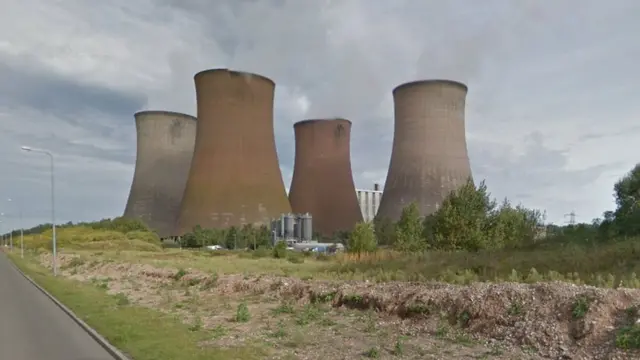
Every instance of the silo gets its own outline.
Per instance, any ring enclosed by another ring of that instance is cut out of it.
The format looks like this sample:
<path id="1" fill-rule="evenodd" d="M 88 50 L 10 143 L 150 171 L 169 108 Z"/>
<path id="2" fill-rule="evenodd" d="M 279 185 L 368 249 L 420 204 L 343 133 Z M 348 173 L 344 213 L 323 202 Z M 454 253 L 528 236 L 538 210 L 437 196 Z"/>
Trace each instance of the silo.
<path id="1" fill-rule="evenodd" d="M 294 227 L 294 238 L 297 240 L 301 240 L 302 238 L 302 226 L 301 219 L 299 215 L 296 215 L 296 221 Z"/>
<path id="2" fill-rule="evenodd" d="M 294 230 L 295 218 L 293 214 L 286 214 L 284 217 L 284 237 L 288 239 L 289 239 L 294 237 Z"/>
<path id="3" fill-rule="evenodd" d="M 137 148 L 134 175 L 129 196 L 123 217 L 133 219 L 139 219 L 152 229 L 156 231 L 161 238 L 177 235 L 175 231 L 176 222 L 189 171 L 193 153 L 197 122 L 195 117 L 180 113 L 165 111 L 144 111 L 134 114 L 137 133 Z"/>
<path id="4" fill-rule="evenodd" d="M 291 211 L 279 166 L 274 137 L 273 107 L 275 84 L 272 80 L 259 75 L 223 69 L 201 71 L 194 76 L 199 120 L 194 152 L 178 224 L 181 233 L 185 233 L 197 225 L 207 228 L 223 228 L 248 224 L 260 225 L 269 223 L 270 219 Z"/>
<path id="5" fill-rule="evenodd" d="M 403 84 L 393 89 L 395 120 L 393 145 L 389 169 L 377 216 L 378 219 L 398 220 L 404 207 L 413 202 L 417 203 L 422 215 L 425 216 L 435 212 L 448 194 L 462 185 L 472 176 L 465 137 L 465 101 L 467 93 L 467 86 L 458 82 L 447 80 L 422 80 Z"/>
<path id="6" fill-rule="evenodd" d="M 302 214 L 300 220 L 301 218 L 301 226 L 302 240 L 305 241 L 309 241 L 313 240 L 313 231 L 312 216 L 309 214 Z"/>
<path id="7" fill-rule="evenodd" d="M 350 158 L 350 147 L 351 121 L 343 119 L 317 119 L 301 121 L 294 125 L 295 139 L 295 158 L 294 169 L 289 194 L 289 198 L 293 211 L 297 213 L 311 213 L 314 219 L 316 231 L 324 236 L 330 236 L 339 231 L 351 231 L 355 224 L 363 220 L 358 201 L 353 179 Z"/>

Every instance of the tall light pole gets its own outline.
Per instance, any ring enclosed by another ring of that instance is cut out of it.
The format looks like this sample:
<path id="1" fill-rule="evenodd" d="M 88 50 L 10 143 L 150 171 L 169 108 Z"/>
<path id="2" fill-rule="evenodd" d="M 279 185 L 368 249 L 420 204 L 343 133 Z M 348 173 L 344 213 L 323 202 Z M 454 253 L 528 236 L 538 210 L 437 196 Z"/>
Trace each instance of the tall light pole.
<path id="1" fill-rule="evenodd" d="M 18 203 L 19 211 L 19 216 L 20 236 L 21 256 L 21 258 L 24 258 L 24 244 L 23 239 L 24 241 L 23 226 L 22 203 L 21 202 Z M 10 197 L 7 202 L 11 202 L 13 201 Z"/>
<path id="2" fill-rule="evenodd" d="M 13 249 L 13 237 L 12 237 L 14 229 L 12 225 L 9 229 L 10 231 L 9 235 L 10 243 L 10 250 L 12 253 Z M 11 200 L 12 199 L 8 199 L 9 203 Z M 13 225 L 13 224 L 14 223 L 10 224 Z"/>
<path id="3" fill-rule="evenodd" d="M 50 157 L 50 164 L 51 196 L 51 209 L 52 231 L 52 259 L 53 275 L 57 277 L 57 251 L 56 236 L 55 213 L 55 196 L 54 157 L 52 153 L 48 150 L 32 148 L 27 146 L 22 146 L 21 149 L 28 152 L 36 152 L 40 153 L 45 154 Z"/>

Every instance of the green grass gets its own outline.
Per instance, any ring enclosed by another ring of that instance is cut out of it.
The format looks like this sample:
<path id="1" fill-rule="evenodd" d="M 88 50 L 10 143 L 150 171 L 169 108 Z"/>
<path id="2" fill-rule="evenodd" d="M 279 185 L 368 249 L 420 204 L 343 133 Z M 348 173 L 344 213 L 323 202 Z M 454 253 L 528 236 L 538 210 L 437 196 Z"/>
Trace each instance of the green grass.
<path id="1" fill-rule="evenodd" d="M 547 246 L 546 248 L 471 252 L 428 252 L 416 254 L 400 254 L 389 252 L 381 252 L 342 261 L 329 261 L 321 270 L 325 273 L 335 274 L 335 277 L 384 281 L 421 281 L 438 280 L 453 283 L 466 283 L 476 281 L 489 281 L 504 280 L 516 282 L 533 282 L 553 280 L 565 281 L 578 284 L 587 284 L 602 287 L 614 287 L 614 280 L 618 275 L 625 287 L 636 288 L 640 287 L 640 280 L 635 274 L 640 275 L 640 264 L 637 260 L 640 249 L 640 239 L 613 240 L 608 243 L 580 246 L 559 244 L 554 247 Z"/>
<path id="2" fill-rule="evenodd" d="M 640 324 L 634 324 L 626 326 L 619 330 L 616 339 L 616 347 L 627 350 L 632 349 L 640 349 Z"/>
<path id="3" fill-rule="evenodd" d="M 306 256 L 298 254 L 295 262 L 285 259 L 277 259 L 259 252 L 237 251 L 223 251 L 217 252 L 194 250 L 167 249 L 159 251 L 143 251 L 130 249 L 95 251 L 83 249 L 64 249 L 60 252 L 75 253 L 85 258 L 128 263 L 146 263 L 158 267 L 169 267 L 175 269 L 197 269 L 208 273 L 229 274 L 290 276 L 306 280 L 366 280 L 378 282 L 397 281 L 408 281 L 427 282 L 435 280 L 455 284 L 467 284 L 480 281 L 503 281 L 533 283 L 544 281 L 563 281 L 579 285 L 586 284 L 604 288 L 613 288 L 619 285 L 630 288 L 640 288 L 640 263 L 636 260 L 640 250 L 640 239 L 629 239 L 600 244 L 584 246 L 557 244 L 555 248 L 520 249 L 474 252 L 430 252 L 407 254 L 386 250 L 381 250 L 375 253 L 358 255 L 342 254 L 335 256 Z"/>
<path id="4" fill-rule="evenodd" d="M 111 296 L 98 287 L 50 275 L 49 271 L 26 259 L 22 260 L 17 255 L 9 255 L 16 265 L 102 335 L 113 345 L 136 360 L 171 360 L 262 359 L 266 357 L 266 349 L 257 344 L 243 348 L 225 349 L 201 347 L 201 342 L 216 339 L 216 332 L 191 328 L 168 315 L 146 308 L 130 305 L 118 296 Z"/>

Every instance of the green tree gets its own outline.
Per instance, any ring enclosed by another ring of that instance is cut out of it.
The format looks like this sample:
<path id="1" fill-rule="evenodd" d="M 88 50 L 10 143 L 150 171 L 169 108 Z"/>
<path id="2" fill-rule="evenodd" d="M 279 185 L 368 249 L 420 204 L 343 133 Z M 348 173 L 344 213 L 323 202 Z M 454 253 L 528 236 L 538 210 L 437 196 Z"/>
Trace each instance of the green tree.
<path id="1" fill-rule="evenodd" d="M 264 225 L 263 225 L 258 228 L 258 229 L 256 233 L 256 237 L 257 247 L 271 247 L 272 245 L 272 235 L 271 231 L 268 226 Z"/>
<path id="2" fill-rule="evenodd" d="M 538 230 L 543 224 L 543 215 L 538 211 L 525 208 L 520 205 L 513 207 L 506 198 L 500 207 L 489 214 L 487 219 L 488 223 L 486 227 L 489 235 L 485 244 L 486 248 L 516 248 L 533 244 L 537 240 Z"/>
<path id="3" fill-rule="evenodd" d="M 238 234 L 238 230 L 234 225 L 227 230 L 225 238 L 225 247 L 228 249 L 235 249 L 239 247 L 239 241 Z"/>
<path id="4" fill-rule="evenodd" d="M 421 218 L 419 209 L 415 201 L 403 209 L 401 216 L 395 227 L 395 239 L 394 248 L 400 251 L 411 252 L 423 251 L 427 248 L 427 244 L 423 235 L 424 234 L 423 219 Z"/>
<path id="5" fill-rule="evenodd" d="M 356 224 L 353 230 L 349 233 L 349 237 L 347 240 L 347 250 L 350 252 L 359 254 L 373 252 L 377 249 L 377 242 L 375 236 L 374 228 L 372 223 L 366 222 L 361 222 Z"/>
<path id="6" fill-rule="evenodd" d="M 395 238 L 396 232 L 395 225 L 390 219 L 386 218 L 376 218 L 373 222 L 377 243 L 380 245 L 390 246 L 395 244 Z"/>
<path id="7" fill-rule="evenodd" d="M 614 213 L 615 219 L 614 221 L 617 232 L 622 235 L 632 236 L 640 234 L 640 164 L 637 164 L 634 168 L 614 185 L 614 195 L 617 207 Z"/>
<path id="8" fill-rule="evenodd" d="M 490 239 L 488 232 L 490 223 L 489 214 L 496 208 L 496 202 L 490 198 L 484 180 L 477 188 L 470 178 L 465 184 L 447 196 L 438 210 L 427 220 L 431 233 L 428 239 L 433 247 L 442 250 L 465 250 L 474 251 L 485 248 L 496 246 L 495 241 Z"/>

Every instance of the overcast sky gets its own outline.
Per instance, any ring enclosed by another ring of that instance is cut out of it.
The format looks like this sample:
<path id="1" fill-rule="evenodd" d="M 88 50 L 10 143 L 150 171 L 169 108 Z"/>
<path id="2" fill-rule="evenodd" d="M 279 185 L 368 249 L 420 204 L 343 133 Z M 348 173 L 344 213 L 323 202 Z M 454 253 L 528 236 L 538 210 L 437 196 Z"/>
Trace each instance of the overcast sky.
<path id="1" fill-rule="evenodd" d="M 0 15 L 0 209 L 5 214 L 3 227 L 17 227 L 20 203 L 25 227 L 50 220 L 49 176 L 48 159 L 40 154 L 20 152 L 21 145 L 45 148 L 56 154 L 57 218 L 59 222 L 97 219 L 122 215 L 133 174 L 136 147 L 133 113 L 142 109 L 169 110 L 195 114 L 194 72 L 219 66 L 259 73 L 276 81 L 276 138 L 285 184 L 290 184 L 294 148 L 292 124 L 305 118 L 342 116 L 353 120 L 352 157 L 356 186 L 366 188 L 385 180 L 391 149 L 393 122 L 391 89 L 402 82 L 425 78 L 446 78 L 468 83 L 467 136 L 474 178 L 485 179 L 493 195 L 547 211 L 549 221 L 564 222 L 564 215 L 575 209 L 578 221 L 588 221 L 613 207 L 612 185 L 639 160 L 640 128 L 640 70 L 640 2 L 632 0 L 558 0 L 554 1 L 468 0 L 429 1 L 425 0 L 109 0 L 3 0 Z"/>

